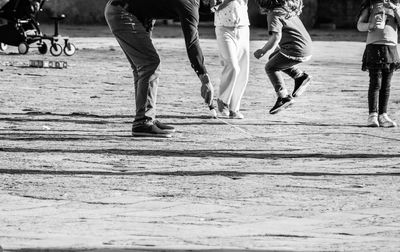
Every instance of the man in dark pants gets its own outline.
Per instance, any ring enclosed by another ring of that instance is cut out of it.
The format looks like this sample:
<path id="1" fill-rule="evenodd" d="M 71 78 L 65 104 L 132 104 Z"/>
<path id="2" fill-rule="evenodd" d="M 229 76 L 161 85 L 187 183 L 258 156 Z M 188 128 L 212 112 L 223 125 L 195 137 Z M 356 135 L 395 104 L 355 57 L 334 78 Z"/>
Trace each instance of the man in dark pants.
<path id="1" fill-rule="evenodd" d="M 151 32 L 155 19 L 166 19 L 179 18 L 182 28 L 186 45 L 187 53 L 192 67 L 198 76 L 202 84 L 201 89 L 201 95 L 204 99 L 206 104 L 212 108 L 213 104 L 213 87 L 211 83 L 204 64 L 204 57 L 199 42 L 198 29 L 200 0 L 110 0 L 107 4 L 105 10 L 105 18 L 110 28 L 128 59 L 133 70 L 135 91 L 136 113 L 132 129 L 132 136 L 144 136 L 171 137 L 170 133 L 175 131 L 173 127 L 166 125 L 155 119 L 156 98 L 159 75 L 160 58 L 152 43 Z"/>

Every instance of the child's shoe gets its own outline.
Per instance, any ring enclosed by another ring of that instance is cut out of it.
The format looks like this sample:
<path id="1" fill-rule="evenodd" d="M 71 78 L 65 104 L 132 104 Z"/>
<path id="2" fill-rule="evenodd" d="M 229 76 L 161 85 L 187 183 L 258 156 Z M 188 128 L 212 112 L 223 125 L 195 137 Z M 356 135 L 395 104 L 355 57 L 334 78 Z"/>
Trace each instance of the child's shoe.
<path id="1" fill-rule="evenodd" d="M 229 118 L 232 119 L 244 119 L 244 115 L 240 112 L 239 111 L 235 112 L 233 111 L 229 111 Z"/>
<path id="2" fill-rule="evenodd" d="M 390 117 L 386 114 L 388 113 L 383 113 L 378 116 L 378 120 L 381 127 L 389 128 L 392 127 L 397 127 L 397 126 L 396 122 L 395 122 L 389 118 Z"/>
<path id="3" fill-rule="evenodd" d="M 275 104 L 269 112 L 271 114 L 275 114 L 287 108 L 294 103 L 294 98 L 293 100 L 292 96 L 288 95 L 288 96 L 281 98 L 283 97 L 278 97 L 278 98 Z"/>
<path id="4" fill-rule="evenodd" d="M 228 117 L 230 114 L 229 110 L 228 105 L 221 100 L 219 99 L 217 99 L 217 101 L 218 111 L 224 116 Z"/>
<path id="5" fill-rule="evenodd" d="M 378 113 L 370 113 L 368 117 L 367 126 L 370 127 L 378 127 L 380 126 L 378 120 Z"/>
<path id="6" fill-rule="evenodd" d="M 311 82 L 311 79 L 312 77 L 305 73 L 300 77 L 295 79 L 295 83 L 294 88 L 292 95 L 294 97 L 298 97 L 304 92 Z"/>

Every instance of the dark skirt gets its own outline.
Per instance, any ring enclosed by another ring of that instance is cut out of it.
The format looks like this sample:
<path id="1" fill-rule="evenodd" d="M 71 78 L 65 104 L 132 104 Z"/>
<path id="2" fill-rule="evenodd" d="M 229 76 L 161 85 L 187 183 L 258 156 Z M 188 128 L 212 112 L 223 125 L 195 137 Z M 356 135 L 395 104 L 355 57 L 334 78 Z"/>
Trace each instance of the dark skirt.
<path id="1" fill-rule="evenodd" d="M 365 49 L 363 56 L 362 63 L 362 70 L 365 71 L 374 69 L 375 70 L 390 70 L 394 71 L 400 69 L 400 61 L 396 46 L 383 45 L 377 44 L 368 44 Z"/>

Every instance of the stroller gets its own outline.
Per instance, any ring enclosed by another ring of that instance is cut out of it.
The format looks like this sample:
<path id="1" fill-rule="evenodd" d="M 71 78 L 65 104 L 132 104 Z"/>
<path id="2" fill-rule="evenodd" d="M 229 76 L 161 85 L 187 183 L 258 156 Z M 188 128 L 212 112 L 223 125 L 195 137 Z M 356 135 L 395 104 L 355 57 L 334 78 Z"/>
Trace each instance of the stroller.
<path id="1" fill-rule="evenodd" d="M 74 55 L 76 51 L 76 47 L 70 42 L 68 37 L 63 37 L 59 35 L 59 22 L 66 18 L 63 14 L 56 17 L 51 17 L 54 21 L 54 34 L 51 36 L 44 34 L 40 31 L 39 24 L 36 19 L 38 12 L 41 11 L 46 0 L 0 0 L 0 51 L 4 51 L 7 49 L 7 45 L 17 46 L 19 54 L 27 54 L 30 48 L 34 47 L 38 48 L 39 53 L 44 54 L 48 53 L 48 47 L 44 40 L 50 40 L 50 53 L 54 56 L 60 56 L 63 52 L 68 56 Z M 61 43 L 62 39 L 64 41 L 63 46 Z"/>

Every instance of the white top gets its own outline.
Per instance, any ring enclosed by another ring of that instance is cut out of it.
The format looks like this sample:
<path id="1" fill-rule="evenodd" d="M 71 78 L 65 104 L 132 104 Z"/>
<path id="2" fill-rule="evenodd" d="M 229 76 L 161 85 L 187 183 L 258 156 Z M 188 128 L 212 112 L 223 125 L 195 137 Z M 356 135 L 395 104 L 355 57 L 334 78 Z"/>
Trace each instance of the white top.
<path id="1" fill-rule="evenodd" d="M 369 31 L 367 38 L 367 44 L 376 44 L 393 45 L 397 45 L 398 41 L 398 24 L 396 19 L 396 15 L 394 11 L 383 7 L 382 4 L 374 4 L 370 12 L 369 22 L 375 23 L 378 18 L 383 19 L 383 26 L 381 29 L 377 28 L 373 29 L 374 30 Z"/>
<path id="2" fill-rule="evenodd" d="M 247 1 L 249 0 L 233 0 L 224 8 L 220 10 L 217 7 L 214 16 L 214 25 L 217 26 L 233 27 L 244 26 L 249 26 L 250 24 L 248 16 L 248 12 Z"/>

